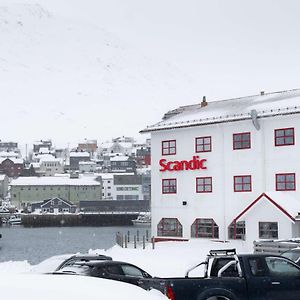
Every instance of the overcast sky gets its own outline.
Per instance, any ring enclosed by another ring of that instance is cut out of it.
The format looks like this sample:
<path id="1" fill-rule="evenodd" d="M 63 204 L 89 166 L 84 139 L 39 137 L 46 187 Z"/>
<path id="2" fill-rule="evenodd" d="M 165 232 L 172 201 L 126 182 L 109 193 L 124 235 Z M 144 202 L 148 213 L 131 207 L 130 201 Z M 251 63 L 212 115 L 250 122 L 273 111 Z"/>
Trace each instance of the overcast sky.
<path id="1" fill-rule="evenodd" d="M 209 101 L 256 94 L 263 90 L 267 92 L 291 89 L 300 87 L 299 80 L 300 66 L 299 53 L 300 37 L 299 33 L 300 25 L 300 2 L 296 0 L 267 0 L 237 1 L 165 0 L 106 0 L 15 0 L 16 3 L 37 3 L 57 17 L 97 25 L 123 43 L 124 47 L 129 47 L 138 53 L 140 57 L 147 57 L 148 62 L 153 60 L 155 67 L 148 75 L 152 83 L 156 71 L 158 81 L 171 87 L 166 91 L 153 82 L 153 93 L 148 85 L 143 98 L 142 86 L 135 96 L 133 87 L 124 87 L 124 81 L 118 85 L 118 76 L 114 75 L 115 87 L 122 86 L 119 90 L 119 94 L 129 93 L 120 104 L 113 95 L 108 102 L 115 102 L 112 108 L 109 103 L 102 102 L 101 109 L 107 118 L 100 124 L 89 122 L 77 126 L 83 130 L 75 128 L 65 135 L 58 130 L 44 129 L 47 136 L 43 136 L 41 131 L 28 127 L 32 134 L 28 133 L 21 140 L 49 137 L 63 141 L 69 136 L 71 141 L 79 140 L 85 137 L 106 140 L 119 135 L 134 135 L 140 139 L 138 132 L 146 126 L 159 121 L 165 112 L 178 106 L 196 103 L 205 95 Z M 89 82 L 86 88 L 85 104 L 94 102 Z M 148 72 L 151 67 L 139 61 L 136 67 L 132 59 L 131 68 L 148 68 L 140 72 Z M 10 134 L 4 134 L 2 139 L 19 139 L 16 130 Z M 172 68 L 165 73 L 161 72 L 158 66 L 162 62 Z M 16 56 L 10 56 L 4 69 L 10 69 Z M 183 77 L 182 90 L 169 91 L 175 83 L 177 90 L 181 81 Z M 109 123 L 108 116 L 113 113 L 119 121 Z M 0 0 L 0 7 L 9 6 L 12 1 Z M 0 29 L 4 27 L 5 12 L 0 17 Z M 22 58 L 23 65 L 27 58 L 30 62 L 35 61 L 33 56 Z M 17 68 L 11 72 L 12 78 L 18 78 Z M 7 52 L 0 53 L 0 59 L 6 59 Z M 78 120 L 78 116 L 73 117 L 70 111 L 69 119 Z M 95 130 L 96 126 L 106 129 L 101 132 Z M 53 77 L 45 78 L 50 85 Z M 30 95 L 27 100 L 29 104 L 34 96 Z M 19 36 L 13 41 L 17 46 Z M 22 94 L 30 93 L 27 88 Z M 49 45 L 53 41 L 49 35 Z M 33 99 L 32 106 L 37 107 Z M 92 32 L 86 32 L 87 37 Z M 137 87 L 139 81 L 134 81 Z M 30 41 L 30 34 L 26 31 Z M 6 96 L 11 93 L 7 90 Z M 1 80 L 6 80 L 4 75 Z M 18 79 L 14 82 L 18 85 Z M 72 97 L 68 101 L 72 102 Z"/>

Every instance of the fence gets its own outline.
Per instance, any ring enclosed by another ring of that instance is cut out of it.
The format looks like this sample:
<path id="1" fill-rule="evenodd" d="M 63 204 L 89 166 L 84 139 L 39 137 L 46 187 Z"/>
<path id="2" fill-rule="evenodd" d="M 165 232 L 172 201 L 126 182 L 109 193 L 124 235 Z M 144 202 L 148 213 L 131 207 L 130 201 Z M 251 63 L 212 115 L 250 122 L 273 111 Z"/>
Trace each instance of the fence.
<path id="1" fill-rule="evenodd" d="M 155 247 L 155 242 L 154 237 L 149 238 L 149 233 L 147 229 L 145 233 L 146 234 L 140 235 L 140 233 L 138 229 L 133 235 L 129 230 L 126 234 L 123 234 L 119 232 L 116 233 L 116 242 L 120 247 L 125 248 L 141 248 L 145 249 L 146 248 L 146 244 L 152 244 L 152 249 L 156 248 Z"/>
<path id="2" fill-rule="evenodd" d="M 254 253 L 263 253 L 276 254 L 280 254 L 290 249 L 300 247 L 300 240 L 298 241 L 254 241 Z"/>

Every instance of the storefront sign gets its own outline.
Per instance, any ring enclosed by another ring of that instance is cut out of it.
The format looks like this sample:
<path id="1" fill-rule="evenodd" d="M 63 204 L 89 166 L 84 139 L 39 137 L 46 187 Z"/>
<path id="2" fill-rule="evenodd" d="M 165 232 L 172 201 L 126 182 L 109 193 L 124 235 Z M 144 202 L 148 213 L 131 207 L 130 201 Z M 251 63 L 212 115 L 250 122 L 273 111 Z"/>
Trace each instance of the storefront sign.
<path id="1" fill-rule="evenodd" d="M 188 161 L 184 160 L 180 161 L 169 161 L 169 163 L 166 159 L 162 159 L 158 162 L 161 167 L 160 171 L 162 172 L 167 171 L 175 171 L 190 170 L 194 170 L 207 169 L 206 165 L 205 164 L 207 160 L 205 159 L 199 159 L 199 156 L 193 156 L 193 159 Z"/>

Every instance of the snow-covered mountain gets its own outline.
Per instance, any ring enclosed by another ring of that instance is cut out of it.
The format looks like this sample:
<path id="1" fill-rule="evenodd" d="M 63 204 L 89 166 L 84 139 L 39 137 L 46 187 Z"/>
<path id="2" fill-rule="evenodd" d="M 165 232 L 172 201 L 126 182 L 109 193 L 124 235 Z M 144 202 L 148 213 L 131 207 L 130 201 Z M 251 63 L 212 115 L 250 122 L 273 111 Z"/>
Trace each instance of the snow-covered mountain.
<path id="1" fill-rule="evenodd" d="M 183 98 L 187 98 L 192 88 L 192 81 L 186 74 L 168 62 L 147 56 L 140 50 L 102 26 L 80 19 L 62 15 L 47 9 L 40 4 L 0 2 L 0 94 L 2 105 L 2 112 L 0 120 L 1 132 L 0 139 L 9 139 L 25 142 L 49 137 L 60 142 L 67 142 L 85 138 L 95 138 L 102 139 L 124 134 L 137 136 L 139 130 L 159 117 L 170 108 L 170 103 L 164 103 L 164 99 L 173 99 L 175 108 Z"/>

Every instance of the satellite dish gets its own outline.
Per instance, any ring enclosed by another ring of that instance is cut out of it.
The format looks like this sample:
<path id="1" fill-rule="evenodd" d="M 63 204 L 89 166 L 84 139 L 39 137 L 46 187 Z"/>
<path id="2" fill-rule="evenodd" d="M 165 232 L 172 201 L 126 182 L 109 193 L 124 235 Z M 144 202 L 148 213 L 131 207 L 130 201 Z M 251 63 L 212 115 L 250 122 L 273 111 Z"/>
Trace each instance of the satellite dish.
<path id="1" fill-rule="evenodd" d="M 260 125 L 257 118 L 258 117 L 257 112 L 254 108 L 252 111 L 251 109 L 251 116 L 252 122 L 254 126 L 257 130 L 260 130 Z"/>

